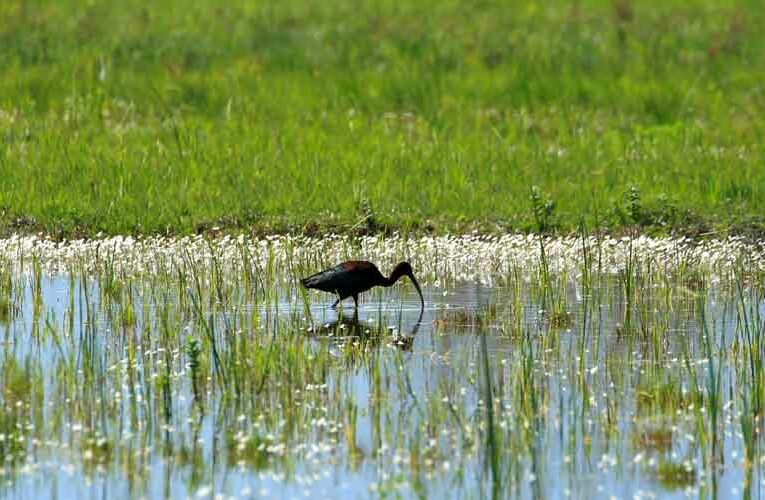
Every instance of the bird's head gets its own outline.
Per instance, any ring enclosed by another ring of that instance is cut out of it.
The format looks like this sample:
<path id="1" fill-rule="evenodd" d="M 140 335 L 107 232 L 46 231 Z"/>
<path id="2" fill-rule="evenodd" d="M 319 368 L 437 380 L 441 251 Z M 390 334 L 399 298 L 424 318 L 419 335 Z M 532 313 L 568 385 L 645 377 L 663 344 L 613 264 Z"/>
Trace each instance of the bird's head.
<path id="1" fill-rule="evenodd" d="M 409 277 L 416 289 L 421 299 L 421 304 L 424 309 L 424 300 L 421 289 L 418 282 L 414 276 L 413 269 L 410 263 L 406 262 L 401 262 L 396 265 L 391 274 L 390 279 L 394 282 L 404 276 Z"/>
<path id="2" fill-rule="evenodd" d="M 391 278 L 395 281 L 399 279 L 404 276 L 413 276 L 413 269 L 409 262 L 401 262 L 395 266 L 391 274 Z"/>

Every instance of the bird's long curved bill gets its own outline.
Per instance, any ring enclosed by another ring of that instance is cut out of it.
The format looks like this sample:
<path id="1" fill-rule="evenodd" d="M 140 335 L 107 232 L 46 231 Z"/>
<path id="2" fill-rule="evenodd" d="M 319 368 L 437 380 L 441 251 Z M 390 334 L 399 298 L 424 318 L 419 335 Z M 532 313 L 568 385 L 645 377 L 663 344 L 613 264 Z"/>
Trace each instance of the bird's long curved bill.
<path id="1" fill-rule="evenodd" d="M 420 296 L 422 309 L 424 310 L 424 300 L 422 292 L 419 284 L 412 273 L 409 276 L 419 295 Z"/>

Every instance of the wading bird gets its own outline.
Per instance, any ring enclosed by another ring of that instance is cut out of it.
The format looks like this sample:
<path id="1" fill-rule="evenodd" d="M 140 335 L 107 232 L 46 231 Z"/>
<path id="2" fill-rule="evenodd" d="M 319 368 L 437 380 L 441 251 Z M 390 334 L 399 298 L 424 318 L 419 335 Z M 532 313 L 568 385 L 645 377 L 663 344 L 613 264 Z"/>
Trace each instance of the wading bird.
<path id="1" fill-rule="evenodd" d="M 396 265 L 389 277 L 384 277 L 373 263 L 366 261 L 347 261 L 301 280 L 304 287 L 311 289 L 315 289 L 335 294 L 338 298 L 332 306 L 334 309 L 344 298 L 353 297 L 356 308 L 358 308 L 358 295 L 376 286 L 388 287 L 394 285 L 402 276 L 408 276 L 416 288 L 421 300 L 422 307 L 424 310 L 424 299 L 419 285 L 414 276 L 411 265 L 407 262 L 402 262 Z"/>

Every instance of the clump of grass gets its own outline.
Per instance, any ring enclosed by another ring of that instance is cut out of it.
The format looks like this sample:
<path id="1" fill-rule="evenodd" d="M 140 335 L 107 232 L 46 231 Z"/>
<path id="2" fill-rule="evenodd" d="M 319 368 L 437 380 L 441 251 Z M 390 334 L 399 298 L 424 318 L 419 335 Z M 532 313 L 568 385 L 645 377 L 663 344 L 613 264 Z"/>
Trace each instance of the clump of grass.
<path id="1" fill-rule="evenodd" d="M 18 362 L 15 357 L 6 356 L 0 369 L 0 455 L 7 466 L 13 467 L 24 462 L 29 451 L 27 444 L 30 435 L 29 422 L 35 418 L 35 413 L 39 411 L 42 395 L 40 375 L 31 360 L 23 364 Z"/>
<path id="2" fill-rule="evenodd" d="M 674 439 L 673 431 L 671 429 L 671 424 L 666 424 L 662 427 L 655 425 L 651 425 L 634 431 L 632 438 L 632 442 L 634 447 L 639 450 L 649 450 L 664 453 L 671 451 Z"/>
<path id="3" fill-rule="evenodd" d="M 13 274 L 11 268 L 11 262 L 7 259 L 0 259 L 0 324 L 7 324 L 10 320 L 12 316 Z"/>
<path id="4" fill-rule="evenodd" d="M 477 328 L 488 328 L 497 324 L 500 317 L 501 310 L 499 305 L 495 303 L 492 303 L 473 308 L 461 307 L 447 309 L 443 308 L 438 309 L 433 324 L 437 329 L 461 330 L 468 329 L 473 330 Z"/>
<path id="5" fill-rule="evenodd" d="M 573 319 L 572 314 L 568 311 L 562 311 L 557 309 L 550 313 L 548 317 L 551 327 L 557 329 L 567 328 L 573 324 Z"/>
<path id="6" fill-rule="evenodd" d="M 200 369 L 201 366 L 200 361 L 201 348 L 200 343 L 197 339 L 189 338 L 186 344 L 186 353 L 188 357 L 188 363 L 190 371 L 190 376 L 194 399 L 198 404 L 202 403 L 199 387 Z"/>
<path id="7" fill-rule="evenodd" d="M 83 439 L 83 446 L 81 451 L 84 462 L 89 466 L 106 465 L 110 463 L 113 459 L 114 446 L 106 438 L 95 433 L 92 433 Z"/>
<path id="8" fill-rule="evenodd" d="M 684 391 L 678 382 L 674 380 L 664 382 L 660 382 L 653 384 L 641 384 L 636 392 L 636 407 L 638 415 L 653 415 L 657 414 L 668 415 L 674 415 L 678 409 L 683 409 L 693 402 L 699 402 L 689 394 Z"/>
<path id="9" fill-rule="evenodd" d="M 695 484 L 696 480 L 696 473 L 694 469 L 686 464 L 680 464 L 668 461 L 661 461 L 658 465 L 656 472 L 656 476 L 663 487 L 670 490 L 684 489 Z"/>
<path id="10" fill-rule="evenodd" d="M 262 438 L 256 434 L 250 435 L 239 432 L 236 433 L 228 432 L 226 436 L 227 461 L 229 465 L 246 465 L 256 471 L 266 470 L 273 455 L 269 452 L 269 448 L 273 443 L 266 439 Z"/>
<path id="11" fill-rule="evenodd" d="M 553 200 L 541 192 L 539 186 L 532 186 L 530 198 L 535 226 L 535 230 L 542 234 L 556 229 L 557 225 L 555 218 L 555 211 L 556 205 Z"/>
<path id="12" fill-rule="evenodd" d="M 0 323 L 6 324 L 10 321 L 11 317 L 11 303 L 9 298 L 3 294 L 4 295 L 0 295 Z M 0 289 L 0 294 L 2 291 Z"/>

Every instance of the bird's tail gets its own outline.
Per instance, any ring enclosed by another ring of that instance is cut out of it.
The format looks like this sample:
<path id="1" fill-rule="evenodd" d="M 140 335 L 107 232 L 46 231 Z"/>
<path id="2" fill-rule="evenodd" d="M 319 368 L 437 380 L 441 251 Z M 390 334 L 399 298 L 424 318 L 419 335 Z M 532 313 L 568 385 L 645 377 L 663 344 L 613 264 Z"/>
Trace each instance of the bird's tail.
<path id="1" fill-rule="evenodd" d="M 328 278 L 332 278 L 336 274 L 336 270 L 332 269 L 333 270 L 324 271 L 317 273 L 307 277 L 300 280 L 302 285 L 306 288 L 314 288 L 324 290 L 326 283 Z"/>

